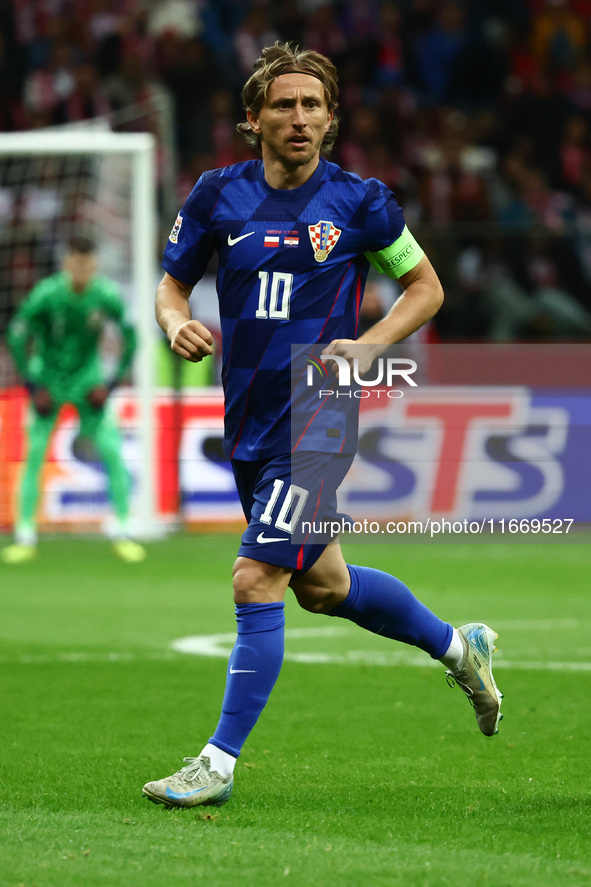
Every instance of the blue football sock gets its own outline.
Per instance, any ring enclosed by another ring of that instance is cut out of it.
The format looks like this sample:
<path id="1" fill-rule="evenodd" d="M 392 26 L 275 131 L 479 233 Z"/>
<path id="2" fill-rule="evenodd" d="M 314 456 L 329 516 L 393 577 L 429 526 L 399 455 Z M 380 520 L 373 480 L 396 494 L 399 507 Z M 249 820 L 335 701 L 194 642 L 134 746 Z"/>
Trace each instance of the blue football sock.
<path id="1" fill-rule="evenodd" d="M 347 598 L 334 608 L 329 615 L 345 618 L 374 633 L 421 648 L 435 659 L 441 658 L 446 652 L 451 642 L 453 631 L 452 626 L 442 621 L 420 602 L 400 580 L 387 573 L 371 568 L 347 565 L 351 579 L 351 587 Z"/>
<path id="2" fill-rule="evenodd" d="M 226 685 L 220 720 L 213 736 L 209 742 L 231 755 L 238 757 L 245 742 L 266 704 L 281 669 L 284 652 L 284 631 L 285 619 L 283 602 L 262 604 L 257 603 L 236 605 L 237 628 L 238 636 L 229 661 Z"/>

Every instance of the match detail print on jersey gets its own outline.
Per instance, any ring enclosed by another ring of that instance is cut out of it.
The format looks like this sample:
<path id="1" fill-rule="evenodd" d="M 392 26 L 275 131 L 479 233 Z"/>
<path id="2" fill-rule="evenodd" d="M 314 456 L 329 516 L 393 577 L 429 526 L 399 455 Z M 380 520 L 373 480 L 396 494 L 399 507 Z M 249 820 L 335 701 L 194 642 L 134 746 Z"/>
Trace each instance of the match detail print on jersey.
<path id="1" fill-rule="evenodd" d="M 406 225 L 400 237 L 389 246 L 377 252 L 365 252 L 366 257 L 379 273 L 385 273 L 392 278 L 399 278 L 415 267 L 424 256 L 424 252 L 411 233 Z"/>
<path id="2" fill-rule="evenodd" d="M 322 220 L 314 225 L 309 225 L 308 228 L 310 239 L 314 253 L 314 257 L 317 262 L 324 262 L 336 244 L 342 232 L 331 222 Z"/>

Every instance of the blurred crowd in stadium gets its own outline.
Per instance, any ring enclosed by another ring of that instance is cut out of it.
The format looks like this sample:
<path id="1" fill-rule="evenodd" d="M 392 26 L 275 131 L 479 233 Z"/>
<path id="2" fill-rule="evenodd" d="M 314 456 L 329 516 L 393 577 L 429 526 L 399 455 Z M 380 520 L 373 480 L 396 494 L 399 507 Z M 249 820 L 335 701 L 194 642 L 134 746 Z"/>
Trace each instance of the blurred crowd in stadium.
<path id="1" fill-rule="evenodd" d="M 251 158 L 252 154 L 234 127 L 241 118 L 240 89 L 262 47 L 281 38 L 328 54 L 339 65 L 342 127 L 333 159 L 363 177 L 376 176 L 392 188 L 404 209 L 408 224 L 426 248 L 445 285 L 447 298 L 431 335 L 444 339 L 531 340 L 552 338 L 589 340 L 591 331 L 591 0 L 293 0 L 60 0 L 0 0 L 0 128 L 5 131 L 60 125 L 106 115 L 117 129 L 152 129 L 159 139 L 162 181 L 175 159 L 175 194 L 162 197 L 163 230 L 203 170 Z M 367 310 L 372 311 L 371 286 Z"/>

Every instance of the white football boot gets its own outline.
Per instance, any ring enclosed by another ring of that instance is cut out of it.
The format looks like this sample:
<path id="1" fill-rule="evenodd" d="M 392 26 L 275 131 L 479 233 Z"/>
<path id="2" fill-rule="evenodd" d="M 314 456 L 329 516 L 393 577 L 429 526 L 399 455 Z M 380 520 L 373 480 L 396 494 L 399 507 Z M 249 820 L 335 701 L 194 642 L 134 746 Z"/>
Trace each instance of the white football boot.
<path id="1" fill-rule="evenodd" d="M 483 735 L 492 736 L 498 732 L 498 725 L 503 716 L 500 711 L 501 702 L 503 695 L 498 689 L 494 680 L 492 670 L 492 655 L 496 650 L 494 643 L 499 635 L 486 625 L 481 623 L 470 623 L 457 629 L 464 647 L 464 656 L 456 671 L 447 670 L 446 677 L 448 683 L 452 688 L 456 683 L 463 690 L 474 709 L 478 725 Z"/>
<path id="2" fill-rule="evenodd" d="M 143 795 L 155 803 L 164 805 L 168 808 L 179 807 L 187 808 L 206 805 L 221 806 L 230 799 L 233 788 L 233 775 L 224 778 L 216 771 L 211 769 L 211 763 L 209 757 L 203 755 L 199 757 L 187 757 L 183 759 L 186 765 L 171 776 L 157 781 L 147 783 L 142 790 Z"/>

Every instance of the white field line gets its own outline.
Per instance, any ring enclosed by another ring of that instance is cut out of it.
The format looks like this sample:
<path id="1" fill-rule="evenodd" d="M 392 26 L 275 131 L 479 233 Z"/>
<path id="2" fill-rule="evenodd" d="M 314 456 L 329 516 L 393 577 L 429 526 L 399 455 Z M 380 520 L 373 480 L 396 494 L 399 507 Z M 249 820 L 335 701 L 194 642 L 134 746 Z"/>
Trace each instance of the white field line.
<path id="1" fill-rule="evenodd" d="M 229 633 L 184 637 L 171 642 L 169 651 L 96 653 L 90 652 L 58 652 L 51 654 L 24 654 L 13 657 L 0 657 L 0 665 L 14 663 L 37 665 L 51 663 L 94 663 L 146 661 L 169 661 L 177 659 L 179 654 L 185 654 L 228 659 L 236 638 L 233 632 Z M 427 668 L 441 668 L 440 664 L 422 652 L 411 648 L 388 651 L 350 650 L 344 653 L 286 651 L 284 660 L 306 664 L 331 664 L 346 665 L 363 664 L 387 667 L 405 666 Z M 573 672 L 591 672 L 591 662 L 579 661 L 525 661 L 506 659 L 501 652 L 494 659 L 494 669 Z M 568 631 L 582 627 L 587 620 L 566 619 L 490 620 L 495 627 L 502 631 Z M 285 635 L 287 641 L 301 639 L 339 637 L 356 634 L 356 629 L 343 626 L 327 626 L 315 628 L 287 629 Z"/>
<path id="2" fill-rule="evenodd" d="M 428 667 L 441 668 L 441 664 L 419 651 L 407 652 L 403 650 L 384 651 L 352 650 L 344 654 L 319 652 L 297 653 L 286 651 L 284 660 L 307 664 L 364 664 L 391 667 L 395 666 Z M 228 659 L 236 637 L 234 633 L 229 634 L 195 636 L 182 638 L 173 642 L 171 646 L 175 651 L 188 654 Z M 537 670 L 591 672 L 591 662 L 519 661 L 504 659 L 500 655 L 494 659 L 494 668 L 521 670 Z M 330 637 L 340 635 L 352 634 L 353 630 L 346 628 L 328 627 L 316 629 L 300 629 L 286 630 L 285 634 L 286 640 L 308 637 Z M 549 620 L 539 620 L 544 623 Z"/>
<path id="3" fill-rule="evenodd" d="M 53 663 L 94 663 L 148 661 L 171 661 L 180 658 L 171 651 L 133 653 L 121 651 L 123 652 L 98 653 L 88 652 L 58 652 L 51 654 L 22 654 L 11 657 L 5 656 L 0 657 L 0 665 L 19 663 L 32 665 Z"/>
<path id="4" fill-rule="evenodd" d="M 559 631 L 563 630 L 567 631 L 585 627 L 591 627 L 591 620 L 582 620 L 574 618 L 563 618 L 561 619 L 537 619 L 491 620 L 490 624 L 494 626 L 495 630 L 504 631 Z"/>

